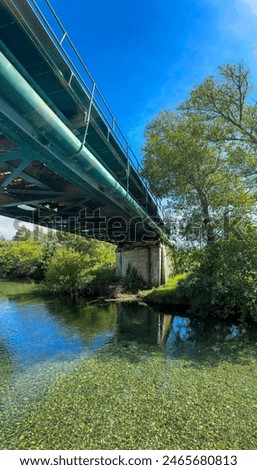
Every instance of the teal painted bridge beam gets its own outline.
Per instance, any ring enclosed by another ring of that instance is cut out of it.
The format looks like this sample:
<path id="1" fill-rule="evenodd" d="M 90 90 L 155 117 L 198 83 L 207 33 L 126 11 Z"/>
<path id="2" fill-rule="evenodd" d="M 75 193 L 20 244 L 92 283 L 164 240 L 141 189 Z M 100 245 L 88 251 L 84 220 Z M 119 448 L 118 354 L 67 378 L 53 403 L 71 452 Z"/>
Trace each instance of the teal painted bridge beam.
<path id="1" fill-rule="evenodd" d="M 2 99 L 20 115 L 22 119 L 29 123 L 29 126 L 33 129 L 34 135 L 41 142 L 44 138 L 45 146 L 49 145 L 53 151 L 64 164 L 69 166 L 69 161 L 76 159 L 76 165 L 81 167 L 87 174 L 92 182 L 94 187 L 99 189 L 104 186 L 108 198 L 108 192 L 116 202 L 129 209 L 132 216 L 137 216 L 143 219 L 148 226 L 156 233 L 156 237 L 162 237 L 164 236 L 160 228 L 149 216 L 131 195 L 120 184 L 85 146 L 82 146 L 80 141 L 35 91 L 20 73 L 16 69 L 2 52 L 0 52 L 0 86 Z"/>
<path id="2" fill-rule="evenodd" d="M 153 241 L 164 240 L 162 213 L 158 203 L 140 174 L 141 165 L 79 54 L 66 33 L 60 42 L 58 32 L 63 29 L 58 18 L 47 0 L 0 0 L 0 214 L 27 220 L 30 215 L 33 223 L 42 225 L 47 219 L 51 225 L 67 226 L 66 219 L 70 221 L 68 231 L 79 229 L 80 233 L 103 239 L 102 232 L 113 237 L 111 241 L 119 244 L 143 240 Z M 94 229 L 89 225 L 94 222 Z"/>

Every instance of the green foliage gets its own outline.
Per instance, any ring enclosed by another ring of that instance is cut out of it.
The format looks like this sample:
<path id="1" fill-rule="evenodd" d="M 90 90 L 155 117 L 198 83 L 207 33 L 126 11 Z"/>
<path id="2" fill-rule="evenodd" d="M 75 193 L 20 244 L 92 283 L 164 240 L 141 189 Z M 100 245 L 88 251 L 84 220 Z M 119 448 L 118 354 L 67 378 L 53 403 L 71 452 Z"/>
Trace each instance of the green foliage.
<path id="1" fill-rule="evenodd" d="M 71 248 L 60 247 L 55 252 L 48 262 L 45 278 L 45 286 L 52 292 L 60 292 L 65 291 L 72 294 L 80 291 L 87 281 L 89 283 L 92 278 L 87 267 L 89 261 L 88 257 L 82 255 Z"/>
<path id="2" fill-rule="evenodd" d="M 185 249 L 181 248 L 173 251 L 174 272 L 175 274 L 179 274 L 192 271 L 194 268 L 198 266 L 199 262 L 199 255 L 201 251 L 200 249 L 193 248 L 189 249 Z"/>
<path id="3" fill-rule="evenodd" d="M 24 226 L 20 227 L 12 241 L 0 240 L 0 277 L 18 278 L 32 278 L 36 280 L 44 280 L 45 289 L 54 293 L 67 293 L 73 296 L 78 294 L 95 295 L 105 294 L 115 279 L 115 249 L 113 245 L 65 233 L 45 233 L 37 226 L 33 232 Z"/>
<path id="4" fill-rule="evenodd" d="M 178 291 L 178 286 L 180 282 L 186 278 L 187 273 L 182 273 L 184 274 L 179 274 L 168 280 L 167 284 L 151 290 L 142 292 L 145 302 L 163 306 L 169 306 L 169 307 L 181 305 L 185 303 L 183 298 Z"/>
<path id="5" fill-rule="evenodd" d="M 210 77 L 192 91 L 188 100 L 179 107 L 177 113 L 167 110 L 162 111 L 146 128 L 146 141 L 143 149 L 144 157 L 144 168 L 143 175 L 148 179 L 153 191 L 157 196 L 171 198 L 173 210 L 191 214 L 187 222 L 197 227 L 195 233 L 203 230 L 208 243 L 212 243 L 217 239 L 224 224 L 224 215 L 229 210 L 235 217 L 244 215 L 256 209 L 256 166 L 257 162 L 256 151 L 257 138 L 256 127 L 257 112 L 256 106 L 251 104 L 252 85 L 249 81 L 250 72 L 240 64 L 219 67 L 220 76 L 218 78 Z"/>
<path id="6" fill-rule="evenodd" d="M 130 265 L 129 264 L 126 274 L 125 279 L 124 277 L 122 285 L 123 283 L 124 290 L 128 293 L 134 294 L 145 287 L 145 283 L 141 276 L 140 276 L 135 268 Z"/>
<path id="7" fill-rule="evenodd" d="M 94 277 L 91 282 L 87 287 L 87 291 L 90 296 L 94 297 L 98 296 L 107 295 L 109 291 L 110 286 L 116 282 L 116 270 L 113 262 L 108 266 L 103 265 L 96 271 L 95 272 Z"/>
<path id="8" fill-rule="evenodd" d="M 179 110 L 188 115 L 196 115 L 201 117 L 206 123 L 211 125 L 215 122 L 218 127 L 223 130 L 220 134 L 216 136 L 216 140 L 227 154 L 229 167 L 235 171 L 237 175 L 243 177 L 245 185 L 248 187 L 248 193 L 256 197 L 256 172 L 257 156 L 256 152 L 257 136 L 256 126 L 257 114 L 256 102 L 253 95 L 254 86 L 250 81 L 250 70 L 245 67 L 241 62 L 240 64 L 222 66 L 218 67 L 218 77 L 210 76 L 204 82 L 197 86 L 192 90 L 188 99 L 178 107 Z"/>
<path id="9" fill-rule="evenodd" d="M 257 254 L 256 229 L 253 222 L 256 218 L 257 182 L 256 170 L 257 160 L 257 133 L 256 129 L 257 109 L 252 96 L 253 87 L 250 81 L 250 71 L 241 64 L 219 67 L 219 77 L 210 76 L 204 82 L 193 89 L 188 100 L 178 107 L 177 114 L 167 110 L 161 112 L 146 128 L 146 142 L 144 148 L 144 176 L 148 179 L 155 194 L 161 197 L 171 198 L 175 221 L 182 214 L 189 214 L 185 221 L 184 230 L 187 236 L 195 223 L 195 233 L 204 230 L 207 248 L 198 250 L 197 255 L 189 251 L 176 251 L 175 256 L 175 272 L 182 272 L 188 263 L 190 274 L 175 290 L 176 294 L 188 304 L 193 315 L 227 318 L 231 316 L 241 320 L 257 319 Z M 202 233 L 198 238 L 198 245 L 202 243 Z M 169 301 L 174 302 L 172 295 Z"/>
<path id="10" fill-rule="evenodd" d="M 220 241 L 213 245 L 202 250 L 200 264 L 178 287 L 179 294 L 183 297 L 190 306 L 190 313 L 196 316 L 205 316 L 217 318 L 228 318 L 233 317 L 242 321 L 251 319 L 257 321 L 257 244 L 256 239 L 242 240 L 231 239 Z"/>
<path id="11" fill-rule="evenodd" d="M 241 321 L 257 321 L 257 244 L 256 229 L 248 227 L 248 232 L 244 232 L 246 237 L 240 240 L 234 237 L 218 241 L 214 244 L 198 250 L 182 253 L 182 263 L 180 260 L 180 267 L 191 262 L 191 268 L 189 273 L 180 274 L 169 280 L 166 286 L 162 286 L 149 292 L 142 292 L 145 302 L 166 306 L 185 306 L 188 315 L 195 317 L 205 317 L 219 319 L 235 319 Z"/>
<path id="12" fill-rule="evenodd" d="M 114 270 L 115 258 L 114 249 L 111 245 L 102 243 L 95 240 L 85 240 L 85 244 L 80 239 L 80 251 L 76 250 L 74 246 L 63 246 L 59 247 L 48 261 L 46 266 L 45 281 L 45 286 L 49 291 L 57 293 L 65 292 L 75 296 L 81 293 L 85 293 L 93 295 L 104 293 L 109 282 L 113 282 L 114 276 Z"/>
<path id="13" fill-rule="evenodd" d="M 0 277 L 12 277 L 16 278 L 21 277 L 27 277 L 36 278 L 40 277 L 40 273 L 42 268 L 43 258 L 43 251 L 40 243 L 32 240 L 26 240 L 24 241 L 0 242 Z"/>
<path id="14" fill-rule="evenodd" d="M 28 228 L 23 225 L 16 231 L 16 232 L 13 238 L 14 241 L 26 241 L 30 239 L 32 235 L 32 232 Z"/>
<path id="15" fill-rule="evenodd" d="M 6 254 L 8 249 L 9 243 L 9 242 L 2 240 L 0 240 L 0 277 L 5 277 L 5 276 L 8 271 L 8 269 L 5 262 L 6 258 Z"/>
<path id="16" fill-rule="evenodd" d="M 195 113 L 200 113 L 207 121 L 218 120 L 223 126 L 224 130 L 223 137 L 228 141 L 234 141 L 239 144 L 252 143 L 256 144 L 257 140 L 256 127 L 257 111 L 254 100 L 252 99 L 253 85 L 250 81 L 250 70 L 245 67 L 242 63 L 232 65 L 230 64 L 218 67 L 218 77 L 210 76 L 204 80 L 204 82 L 194 88 L 191 92 L 188 100 L 181 104 L 178 109 L 188 112 Z"/>

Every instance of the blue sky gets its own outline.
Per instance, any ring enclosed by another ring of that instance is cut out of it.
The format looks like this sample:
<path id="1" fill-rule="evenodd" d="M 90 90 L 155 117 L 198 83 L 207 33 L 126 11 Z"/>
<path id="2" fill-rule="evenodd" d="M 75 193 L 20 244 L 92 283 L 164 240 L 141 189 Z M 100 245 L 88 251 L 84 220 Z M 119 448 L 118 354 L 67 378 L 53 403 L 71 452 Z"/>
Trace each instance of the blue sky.
<path id="1" fill-rule="evenodd" d="M 72 0 L 72 11 L 67 1 L 52 0 L 52 3 L 85 61 L 94 78 L 136 152 L 142 144 L 145 125 L 163 108 L 173 108 L 183 100 L 194 85 L 210 74 L 216 73 L 217 65 L 236 62 L 243 60 L 253 71 L 257 67 L 257 0 L 93 0 Z"/>
<path id="2" fill-rule="evenodd" d="M 165 108 L 174 109 L 187 95 L 194 85 L 201 82 L 206 76 L 216 73 L 218 65 L 243 61 L 252 71 L 252 79 L 257 85 L 257 0 L 73 0 L 52 0 L 51 2 L 112 110 L 135 152 L 139 155 L 143 141 L 144 127 L 161 110 Z M 13 233 L 13 222 L 4 222 L 0 217 L 0 234 Z M 41 5 L 44 0 L 37 0 Z"/>

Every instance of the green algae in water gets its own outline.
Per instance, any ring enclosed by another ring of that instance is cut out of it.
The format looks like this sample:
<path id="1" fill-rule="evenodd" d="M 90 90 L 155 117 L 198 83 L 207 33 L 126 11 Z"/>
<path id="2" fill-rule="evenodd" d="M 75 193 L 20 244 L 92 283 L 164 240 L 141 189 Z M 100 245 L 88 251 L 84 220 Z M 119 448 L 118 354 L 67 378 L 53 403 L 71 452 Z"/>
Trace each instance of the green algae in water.
<path id="1" fill-rule="evenodd" d="M 204 449 L 257 449 L 257 394 L 256 390 L 257 376 L 257 358 L 256 333 L 252 331 L 246 332 L 242 327 L 206 324 L 176 317 L 172 320 L 144 307 L 118 305 L 112 308 L 111 315 L 116 315 L 116 327 L 114 320 L 104 323 L 99 310 L 101 330 L 112 331 L 113 335 L 110 342 L 89 356 L 82 355 L 72 362 L 45 362 L 15 376 L 15 380 L 6 381 L 2 396 L 0 449 Z M 6 372 L 11 378 L 14 373 L 8 360 L 5 365 Z M 89 326 L 84 317 L 81 326 L 82 330 Z M 84 340 L 88 341 L 89 334 L 82 331 Z M 88 315 L 84 306 L 83 315 Z M 96 323 L 92 331 L 96 333 Z M 93 322 L 92 309 L 90 315 Z"/>
<path id="2" fill-rule="evenodd" d="M 156 350 L 150 353 L 147 361 L 134 363 L 134 350 L 131 358 L 111 346 L 107 355 L 100 354 L 77 366 L 55 381 L 49 391 L 38 401 L 18 409 L 13 402 L 12 415 L 3 413 L 5 425 L 2 434 L 1 448 L 22 449 L 30 448 L 41 449 L 170 449 L 256 449 L 257 443 L 256 421 L 257 417 L 256 394 L 256 383 L 257 375 L 256 360 L 250 360 L 247 364 L 233 363 L 223 360 L 214 368 L 207 365 L 201 366 L 187 360 L 165 360 Z"/>

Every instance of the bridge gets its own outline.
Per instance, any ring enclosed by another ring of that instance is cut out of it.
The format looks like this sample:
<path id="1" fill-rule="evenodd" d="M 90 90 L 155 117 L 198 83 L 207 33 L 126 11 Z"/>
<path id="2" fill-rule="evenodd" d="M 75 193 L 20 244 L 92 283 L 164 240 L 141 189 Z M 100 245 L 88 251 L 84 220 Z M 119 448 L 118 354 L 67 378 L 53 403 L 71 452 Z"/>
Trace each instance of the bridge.
<path id="1" fill-rule="evenodd" d="M 149 285 L 157 285 L 165 281 L 166 273 L 164 260 L 165 252 L 163 240 L 165 240 L 163 217 L 158 202 L 153 196 L 147 184 L 140 175 L 141 165 L 81 57 L 48 0 L 0 0 L 0 214 L 12 218 L 117 244 L 117 272 L 122 278 L 125 274 L 129 264 L 135 267 Z"/>

